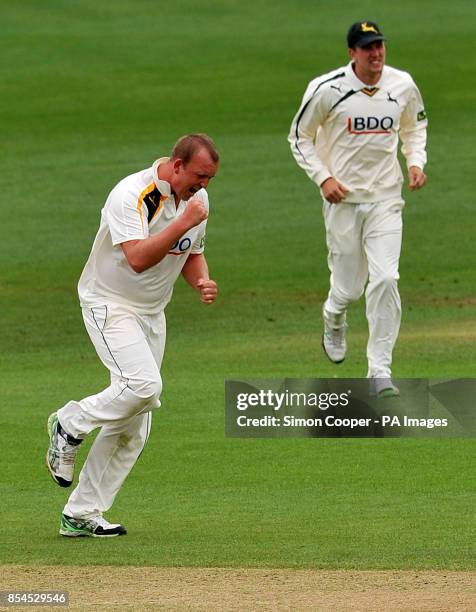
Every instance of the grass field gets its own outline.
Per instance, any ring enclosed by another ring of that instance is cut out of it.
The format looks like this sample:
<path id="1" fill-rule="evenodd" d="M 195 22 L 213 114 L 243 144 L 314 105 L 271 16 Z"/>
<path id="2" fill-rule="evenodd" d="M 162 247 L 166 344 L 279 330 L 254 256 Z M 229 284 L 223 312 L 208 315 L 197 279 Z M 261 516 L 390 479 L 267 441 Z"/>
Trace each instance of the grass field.
<path id="1" fill-rule="evenodd" d="M 210 0 L 161 3 L 143 0 L 114 2 L 27 0 L 3 1 L 0 8 L 3 36 L 3 83 L 1 100 L 1 300 L 2 444 L 0 488 L 2 520 L 1 563 L 359 569 L 474 569 L 474 442 L 470 440 L 241 440 L 224 438 L 224 379 L 235 378 L 365 376 L 366 325 L 362 301 L 349 310 L 349 359 L 338 369 L 326 360 L 320 350 L 320 307 L 329 286 L 318 191 L 292 160 L 285 136 L 309 79 L 346 62 L 345 30 L 360 17 L 376 19 L 388 37 L 388 64 L 410 70 L 424 95 L 430 122 L 428 187 L 407 197 L 400 286 L 404 311 L 401 334 L 394 356 L 395 377 L 476 377 L 476 305 L 474 253 L 475 220 L 473 187 L 475 90 L 469 76 L 476 68 L 473 46 L 476 6 L 471 2 L 385 2 L 337 3 Z M 83 329 L 75 287 L 95 234 L 105 196 L 119 179 L 167 153 L 178 136 L 190 131 L 206 131 L 214 137 L 223 157 L 219 174 L 210 187 L 211 212 L 207 240 L 207 259 L 221 290 L 218 303 L 207 309 L 181 281 L 168 311 L 168 343 L 163 369 L 163 408 L 156 414 L 150 442 L 108 516 L 127 525 L 129 536 L 111 541 L 85 540 L 72 542 L 56 534 L 66 493 L 53 485 L 44 467 L 46 417 L 55 408 L 103 388 L 108 380 Z"/>

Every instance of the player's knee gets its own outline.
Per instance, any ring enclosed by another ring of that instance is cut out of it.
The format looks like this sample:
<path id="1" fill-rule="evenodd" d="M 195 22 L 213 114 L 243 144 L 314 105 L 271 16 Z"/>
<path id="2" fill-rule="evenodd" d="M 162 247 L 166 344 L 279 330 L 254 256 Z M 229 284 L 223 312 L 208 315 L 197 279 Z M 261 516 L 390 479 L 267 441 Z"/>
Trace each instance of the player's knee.
<path id="1" fill-rule="evenodd" d="M 128 385 L 132 395 L 134 406 L 143 409 L 147 404 L 157 402 L 162 390 L 162 381 L 159 374 L 157 377 L 153 376 L 142 379 L 130 380 Z"/>
<path id="2" fill-rule="evenodd" d="M 354 287 L 349 287 L 342 289 L 338 292 L 338 299 L 337 301 L 346 306 L 351 303 L 356 301 L 362 296 L 364 288 L 363 286 L 352 286 Z"/>
<path id="3" fill-rule="evenodd" d="M 398 278 L 398 274 L 387 273 L 383 273 L 378 276 L 375 280 L 375 285 L 380 286 L 382 290 L 386 290 L 390 291 L 396 289 L 397 285 Z"/>
<path id="4" fill-rule="evenodd" d="M 356 287 L 347 292 L 349 293 L 347 295 L 347 300 L 350 302 L 354 302 L 356 301 L 362 296 L 363 292 L 363 287 Z"/>

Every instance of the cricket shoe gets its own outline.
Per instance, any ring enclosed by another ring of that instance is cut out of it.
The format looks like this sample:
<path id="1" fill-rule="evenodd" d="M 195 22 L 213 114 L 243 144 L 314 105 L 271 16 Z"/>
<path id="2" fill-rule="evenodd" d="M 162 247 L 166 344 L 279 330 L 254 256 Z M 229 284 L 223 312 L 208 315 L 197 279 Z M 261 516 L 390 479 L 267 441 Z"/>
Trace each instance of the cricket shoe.
<path id="1" fill-rule="evenodd" d="M 72 517 L 62 514 L 59 533 L 64 536 L 71 537 L 113 537 L 127 534 L 127 530 L 120 524 L 111 524 L 101 515 L 99 515 L 85 519 Z"/>
<path id="2" fill-rule="evenodd" d="M 324 331 L 322 338 L 322 346 L 325 353 L 330 360 L 335 363 L 340 363 L 344 361 L 347 352 L 346 329 L 345 316 L 341 325 L 337 326 L 332 324 L 332 323 L 326 315 L 324 308 L 323 310 Z"/>
<path id="3" fill-rule="evenodd" d="M 74 438 L 65 432 L 61 426 L 56 412 L 53 412 L 48 419 L 47 429 L 50 441 L 48 450 L 46 456 L 46 465 L 52 477 L 57 484 L 62 487 L 70 487 L 74 478 L 74 466 L 77 451 L 82 440 Z"/>
<path id="4" fill-rule="evenodd" d="M 399 389 L 393 383 L 392 379 L 389 376 L 384 378 L 370 378 L 370 395 L 376 396 L 380 398 L 389 397 L 399 397 L 400 393 Z"/>

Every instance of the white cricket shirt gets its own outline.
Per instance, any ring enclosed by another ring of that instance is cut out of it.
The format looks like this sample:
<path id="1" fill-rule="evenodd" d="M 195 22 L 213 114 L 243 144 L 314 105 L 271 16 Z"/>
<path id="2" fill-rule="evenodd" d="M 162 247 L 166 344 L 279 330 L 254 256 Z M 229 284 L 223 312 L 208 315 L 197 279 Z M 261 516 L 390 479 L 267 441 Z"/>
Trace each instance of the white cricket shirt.
<path id="1" fill-rule="evenodd" d="M 177 208 L 169 183 L 158 178 L 157 167 L 170 159 L 165 157 L 158 160 L 151 167 L 126 177 L 117 184 L 109 195 L 101 212 L 100 226 L 78 284 L 78 290 L 81 306 L 89 307 L 101 304 L 119 304 L 145 314 L 153 314 L 163 310 L 171 298 L 174 284 L 190 253 L 198 254 L 203 252 L 206 220 L 186 232 L 171 248 L 166 256 L 156 265 L 138 274 L 130 266 L 120 245 L 126 241 L 146 238 L 162 231 L 186 210 L 187 201 L 180 201 Z M 200 199 L 208 210 L 208 196 L 205 189 L 200 189 L 193 196 Z"/>
<path id="2" fill-rule="evenodd" d="M 426 133 L 427 121 L 420 92 L 409 74 L 385 65 L 379 82 L 371 87 L 358 80 L 350 62 L 348 65 L 316 78 L 309 83 L 300 108 L 292 123 L 288 139 L 295 159 L 313 181 L 319 186 L 329 177 L 333 177 L 350 190 L 344 202 L 355 203 L 372 202 L 400 196 L 403 177 L 397 157 L 398 141 L 402 142 L 402 151 L 408 167 L 417 166 L 423 169 L 426 162 Z"/>

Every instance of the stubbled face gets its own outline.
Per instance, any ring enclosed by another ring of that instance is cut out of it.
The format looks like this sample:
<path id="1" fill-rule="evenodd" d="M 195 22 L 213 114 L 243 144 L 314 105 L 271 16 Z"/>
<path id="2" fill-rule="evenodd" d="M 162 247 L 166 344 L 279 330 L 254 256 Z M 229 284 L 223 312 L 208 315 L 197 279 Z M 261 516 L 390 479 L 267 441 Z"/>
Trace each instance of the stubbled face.
<path id="1" fill-rule="evenodd" d="M 385 63 L 386 51 L 385 45 L 383 41 L 377 41 L 363 47 L 357 47 L 349 49 L 349 54 L 353 62 L 356 75 L 362 82 L 369 84 L 374 84 L 379 80 Z"/>
<path id="2" fill-rule="evenodd" d="M 180 200 L 189 200 L 199 189 L 207 187 L 209 182 L 217 173 L 219 164 L 214 162 L 205 148 L 200 148 L 192 157 L 188 163 L 184 164 L 182 159 L 177 159 L 173 161 L 173 173 L 171 179 L 171 186 L 173 191 Z"/>

